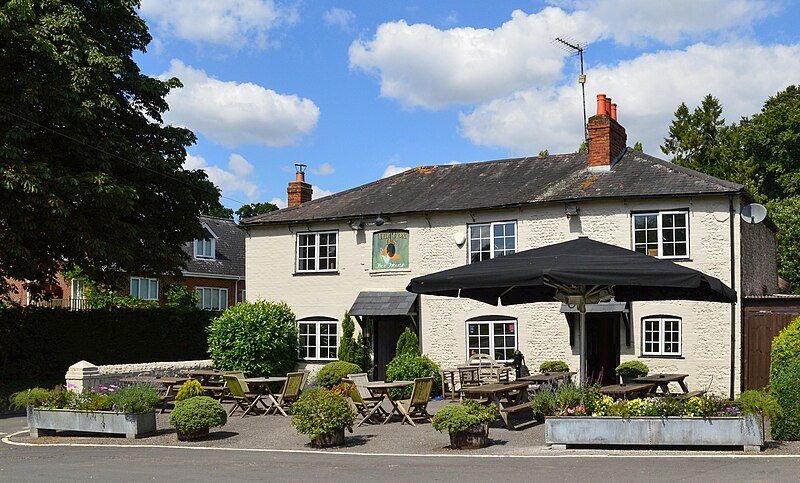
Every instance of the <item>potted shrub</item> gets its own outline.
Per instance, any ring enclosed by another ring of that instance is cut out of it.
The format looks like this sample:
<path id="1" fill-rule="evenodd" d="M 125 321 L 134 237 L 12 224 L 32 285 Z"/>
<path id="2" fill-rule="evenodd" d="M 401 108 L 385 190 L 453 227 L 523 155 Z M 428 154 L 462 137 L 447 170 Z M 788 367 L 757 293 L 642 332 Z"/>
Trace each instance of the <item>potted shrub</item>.
<path id="1" fill-rule="evenodd" d="M 311 441 L 311 446 L 317 448 L 344 445 L 344 429 L 347 428 L 351 433 L 355 414 L 347 400 L 343 397 L 330 391 L 316 390 L 311 390 L 301 395 L 292 406 L 292 417 L 291 424 L 297 428 L 298 433 L 308 435 Z"/>
<path id="2" fill-rule="evenodd" d="M 125 434 L 129 439 L 156 432 L 155 406 L 160 400 L 160 391 L 151 385 L 138 384 L 124 387 L 100 385 L 97 389 L 89 388 L 81 392 L 59 386 L 52 390 L 35 388 L 15 393 L 11 398 L 12 407 L 27 407 L 29 428 L 31 437 L 36 438 L 42 435 L 52 435 L 58 430 L 99 433 Z"/>
<path id="3" fill-rule="evenodd" d="M 177 403 L 193 397 L 202 396 L 206 394 L 202 387 L 199 381 L 193 379 L 189 379 L 184 383 L 178 391 L 175 397 L 175 402 Z"/>
<path id="4" fill-rule="evenodd" d="M 439 411 L 432 419 L 432 425 L 437 431 L 447 430 L 450 437 L 451 447 L 455 449 L 476 448 L 481 448 L 489 445 L 488 432 L 489 426 L 496 418 L 498 414 L 495 405 L 483 405 L 471 400 L 464 400 L 461 405 L 448 406 Z"/>
<path id="5" fill-rule="evenodd" d="M 361 367 L 353 363 L 342 361 L 335 361 L 324 365 L 320 370 L 316 378 L 317 384 L 325 389 L 329 389 L 341 382 L 341 379 L 346 377 L 350 374 L 359 373 L 361 372 Z"/>
<path id="6" fill-rule="evenodd" d="M 562 372 L 569 372 L 569 367 L 567 363 L 563 361 L 557 360 L 551 361 L 546 361 L 541 364 L 539 368 L 541 373 Z"/>
<path id="7" fill-rule="evenodd" d="M 615 371 L 618 376 L 622 378 L 622 384 L 627 384 L 632 383 L 635 378 L 646 376 L 649 372 L 648 366 L 637 360 L 632 360 L 621 364 L 616 367 Z"/>
<path id="8" fill-rule="evenodd" d="M 223 426 L 227 421 L 227 414 L 224 408 L 219 402 L 208 396 L 198 396 L 189 398 L 177 403 L 169 417 L 169 423 L 176 428 L 178 440 L 183 441 L 200 439 L 208 436 L 210 427 Z"/>

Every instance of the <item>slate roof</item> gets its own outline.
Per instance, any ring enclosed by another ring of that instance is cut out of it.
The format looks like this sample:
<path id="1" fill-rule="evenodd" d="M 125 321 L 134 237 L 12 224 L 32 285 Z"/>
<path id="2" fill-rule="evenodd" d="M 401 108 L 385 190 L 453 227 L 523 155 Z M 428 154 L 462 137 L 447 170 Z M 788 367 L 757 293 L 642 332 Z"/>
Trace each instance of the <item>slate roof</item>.
<path id="1" fill-rule="evenodd" d="M 405 315 L 409 314 L 418 295 L 405 291 L 361 291 L 348 313 L 355 316 Z"/>
<path id="2" fill-rule="evenodd" d="M 232 277 L 245 277 L 245 254 L 244 243 L 245 235 L 232 219 L 221 218 L 206 216 L 200 216 L 199 221 L 206 224 L 217 236 L 215 246 L 216 250 L 215 259 L 195 259 L 194 254 L 194 241 L 190 242 L 184 246 L 184 251 L 188 253 L 190 258 L 184 273 L 198 273 Z"/>
<path id="3" fill-rule="evenodd" d="M 542 157 L 530 157 L 461 164 L 418 167 L 399 174 L 296 206 L 283 209 L 241 221 L 242 226 L 341 219 L 384 215 L 462 211 L 509 207 L 555 202 L 570 202 L 619 198 L 710 195 L 744 192 L 744 186 L 712 177 L 633 150 L 628 149 L 610 171 L 600 172 L 587 170 L 587 154 L 565 154 Z"/>

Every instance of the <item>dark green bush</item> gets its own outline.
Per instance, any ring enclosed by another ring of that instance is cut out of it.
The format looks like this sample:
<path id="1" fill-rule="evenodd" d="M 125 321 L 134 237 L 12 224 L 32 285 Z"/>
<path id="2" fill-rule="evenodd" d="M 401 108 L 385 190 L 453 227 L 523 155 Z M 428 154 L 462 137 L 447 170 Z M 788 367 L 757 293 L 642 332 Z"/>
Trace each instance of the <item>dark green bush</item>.
<path id="1" fill-rule="evenodd" d="M 343 378 L 350 374 L 363 372 L 359 366 L 349 362 L 341 361 L 335 361 L 327 364 L 321 368 L 316 378 L 318 385 L 326 389 L 330 389 L 340 383 L 342 378 Z"/>
<path id="2" fill-rule="evenodd" d="M 406 327 L 404 331 L 398 339 L 396 347 L 396 356 L 401 355 L 408 355 L 419 356 L 420 354 L 418 338 L 415 332 L 413 332 L 410 328 Z"/>
<path id="3" fill-rule="evenodd" d="M 182 308 L 187 309 L 196 308 L 199 302 L 199 295 L 197 291 L 184 285 L 174 284 L 168 284 L 165 289 L 164 293 L 165 299 L 165 307 Z"/>
<path id="4" fill-rule="evenodd" d="M 569 372 L 569 367 L 567 363 L 563 361 L 557 360 L 550 361 L 546 361 L 541 364 L 539 368 L 540 372 Z"/>
<path id="5" fill-rule="evenodd" d="M 114 392 L 109 394 L 109 398 L 115 407 L 117 411 L 133 414 L 145 413 L 153 410 L 156 405 L 160 402 L 161 395 L 161 391 L 149 384 L 135 384 L 122 387 Z"/>
<path id="6" fill-rule="evenodd" d="M 175 397 L 175 401 L 180 402 L 193 397 L 201 396 L 205 394 L 205 392 L 202 388 L 200 382 L 194 379 L 189 379 L 184 383 L 178 391 Z"/>
<path id="7" fill-rule="evenodd" d="M 417 378 L 424 377 L 434 377 L 434 383 L 432 391 L 432 395 L 438 395 L 441 391 L 441 376 L 438 365 L 434 363 L 431 359 L 424 355 L 405 354 L 397 356 L 387 365 L 386 372 L 386 381 L 405 380 L 412 381 Z M 409 397 L 413 389 L 413 385 L 402 389 L 392 389 L 392 397 L 396 399 L 399 397 Z"/>
<path id="8" fill-rule="evenodd" d="M 261 300 L 253 303 L 240 303 L 229 308 L 222 314 L 213 320 L 208 330 L 208 348 L 215 367 L 221 370 L 236 370 L 248 372 L 255 376 L 265 376 L 286 374 L 294 369 L 297 356 L 297 333 L 295 316 L 287 304 L 283 302 L 269 302 Z"/>
<path id="9" fill-rule="evenodd" d="M 616 367 L 615 371 L 618 376 L 625 377 L 639 377 L 646 376 L 649 372 L 649 367 L 640 361 L 636 360 L 631 360 L 633 361 L 628 361 L 621 364 Z"/>
<path id="10" fill-rule="evenodd" d="M 555 395 L 552 391 L 544 389 L 537 391 L 531 399 L 531 406 L 535 416 L 553 416 L 557 414 L 557 409 Z"/>
<path id="11" fill-rule="evenodd" d="M 292 417 L 291 424 L 296 427 L 299 434 L 307 434 L 312 440 L 318 436 L 345 428 L 352 428 L 355 414 L 347 400 L 343 397 L 332 392 L 315 389 L 303 393 L 300 397 L 292 406 Z"/>
<path id="12" fill-rule="evenodd" d="M 484 424 L 490 424 L 495 421 L 498 414 L 497 408 L 493 405 L 483 405 L 469 399 L 465 399 L 460 405 L 451 405 L 445 407 L 435 414 L 432 420 L 432 424 L 433 428 L 439 431 L 446 430 L 450 433 L 457 433 L 466 431 L 473 427 Z"/>
<path id="13" fill-rule="evenodd" d="M 770 380 L 769 384 L 770 392 L 776 399 L 781 409 L 781 414 L 772 419 L 772 437 L 779 440 L 800 440 L 800 384 L 797 383 L 800 379 L 800 316 L 794 320 L 773 339 L 771 355 Z"/>
<path id="14" fill-rule="evenodd" d="M 227 413 L 225 409 L 219 402 L 212 398 L 207 396 L 200 396 L 190 398 L 178 403 L 170 414 L 169 419 L 169 423 L 178 431 L 185 434 L 193 434 L 208 428 L 226 425 L 227 419 Z"/>
<path id="15" fill-rule="evenodd" d="M 782 413 L 781 408 L 776 399 L 766 391 L 762 390 L 748 390 L 741 393 L 736 402 L 743 414 L 760 413 L 772 420 L 779 417 Z"/>

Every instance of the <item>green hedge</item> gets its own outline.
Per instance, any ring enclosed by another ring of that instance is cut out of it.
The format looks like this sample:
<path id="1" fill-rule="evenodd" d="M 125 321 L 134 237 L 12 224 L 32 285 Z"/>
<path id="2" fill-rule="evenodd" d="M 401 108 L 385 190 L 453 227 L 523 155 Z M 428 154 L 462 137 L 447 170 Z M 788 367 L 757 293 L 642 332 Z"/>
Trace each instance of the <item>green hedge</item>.
<path id="1" fill-rule="evenodd" d="M 781 414 L 771 420 L 772 434 L 773 438 L 780 440 L 800 440 L 800 386 L 797 382 L 800 378 L 800 317 L 795 319 L 774 338 L 772 344 L 769 389 L 781 408 Z"/>
<path id="2" fill-rule="evenodd" d="M 127 309 L 76 311 L 42 308 L 0 309 L 0 373 L 7 383 L 25 380 L 63 380 L 68 367 L 83 359 L 97 365 L 162 361 L 208 359 L 206 328 L 217 313 L 192 309 Z"/>

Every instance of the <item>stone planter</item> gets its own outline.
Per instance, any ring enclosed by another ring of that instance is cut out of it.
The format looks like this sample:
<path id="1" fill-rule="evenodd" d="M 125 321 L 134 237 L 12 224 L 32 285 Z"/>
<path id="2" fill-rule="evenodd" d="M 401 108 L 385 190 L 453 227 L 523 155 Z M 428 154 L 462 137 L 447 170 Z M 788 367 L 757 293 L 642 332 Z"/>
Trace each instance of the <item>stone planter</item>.
<path id="1" fill-rule="evenodd" d="M 629 445 L 646 446 L 741 446 L 746 451 L 760 451 L 764 443 L 763 418 L 759 415 L 752 414 L 742 417 L 713 417 L 709 418 L 691 417 L 633 417 L 629 418 L 615 417 L 548 417 L 545 422 L 545 441 L 552 449 L 565 449 L 569 446 L 580 445 L 621 446 Z"/>
<path id="2" fill-rule="evenodd" d="M 137 438 L 144 435 L 155 433 L 156 429 L 156 417 L 154 411 L 140 414 L 130 414 L 102 411 L 91 412 L 61 409 L 36 409 L 28 406 L 28 422 L 30 429 L 30 436 L 34 438 L 47 435 L 53 435 L 57 430 L 98 433 L 125 434 L 127 438 Z"/>
<path id="3" fill-rule="evenodd" d="M 344 428 L 340 428 L 342 429 L 335 430 L 331 432 L 320 435 L 315 438 L 311 439 L 311 446 L 317 448 L 323 448 L 335 446 L 340 446 L 344 444 Z"/>
<path id="4" fill-rule="evenodd" d="M 177 438 L 180 441 L 189 441 L 202 439 L 208 437 L 209 433 L 209 428 L 204 428 L 198 432 L 192 433 L 183 433 L 176 430 Z"/>
<path id="5" fill-rule="evenodd" d="M 463 432 L 449 433 L 451 445 L 452 448 L 457 449 L 474 449 L 486 447 L 489 443 L 488 434 L 488 425 L 485 424 L 481 425 L 475 426 Z"/>

